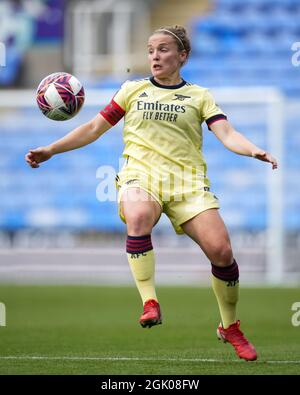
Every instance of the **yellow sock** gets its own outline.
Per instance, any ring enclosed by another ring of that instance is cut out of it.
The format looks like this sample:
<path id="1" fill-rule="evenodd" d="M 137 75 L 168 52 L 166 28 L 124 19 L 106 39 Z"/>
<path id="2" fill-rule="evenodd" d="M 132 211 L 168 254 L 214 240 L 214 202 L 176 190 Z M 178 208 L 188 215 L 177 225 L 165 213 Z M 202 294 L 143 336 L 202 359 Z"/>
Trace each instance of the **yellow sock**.
<path id="1" fill-rule="evenodd" d="M 236 322 L 236 308 L 239 296 L 238 266 L 235 261 L 231 266 L 224 268 L 217 267 L 213 265 L 212 286 L 214 292 L 217 299 L 218 304 L 222 322 L 224 329 L 228 328 L 232 324 Z"/>
<path id="2" fill-rule="evenodd" d="M 153 299 L 157 301 L 157 298 L 155 290 L 155 258 L 150 235 L 142 236 L 134 237 L 128 236 L 127 241 L 127 256 L 130 267 L 137 287 L 143 302 L 143 305 L 148 299 Z"/>

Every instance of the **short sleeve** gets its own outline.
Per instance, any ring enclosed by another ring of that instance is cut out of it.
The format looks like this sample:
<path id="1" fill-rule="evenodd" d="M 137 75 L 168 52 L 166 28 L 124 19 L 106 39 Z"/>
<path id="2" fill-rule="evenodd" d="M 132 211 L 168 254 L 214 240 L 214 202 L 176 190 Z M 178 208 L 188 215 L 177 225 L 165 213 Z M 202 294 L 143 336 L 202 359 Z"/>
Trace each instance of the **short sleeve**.
<path id="1" fill-rule="evenodd" d="M 123 83 L 121 87 L 116 93 L 113 98 L 113 101 L 119 105 L 125 112 L 126 114 L 127 108 L 127 89 L 128 81 L 127 81 Z"/>
<path id="2" fill-rule="evenodd" d="M 227 119 L 227 117 L 221 109 L 216 103 L 213 96 L 210 92 L 209 90 L 206 90 L 204 94 L 201 109 L 201 116 L 202 120 L 206 121 L 207 125 L 210 130 L 210 125 L 215 122 L 222 119 Z"/>
<path id="3" fill-rule="evenodd" d="M 116 93 L 109 104 L 99 112 L 113 127 L 116 124 L 123 118 L 126 113 L 127 106 L 126 101 L 127 103 L 126 85 L 126 81 Z"/>

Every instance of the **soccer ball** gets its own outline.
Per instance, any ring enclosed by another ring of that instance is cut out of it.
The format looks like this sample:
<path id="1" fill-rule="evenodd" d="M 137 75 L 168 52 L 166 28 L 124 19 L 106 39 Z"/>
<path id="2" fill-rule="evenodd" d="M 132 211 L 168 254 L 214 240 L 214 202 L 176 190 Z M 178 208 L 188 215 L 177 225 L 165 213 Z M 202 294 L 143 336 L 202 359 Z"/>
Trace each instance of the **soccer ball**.
<path id="1" fill-rule="evenodd" d="M 47 118 L 58 121 L 64 121 L 73 118 L 80 110 L 84 102 L 85 97 L 84 94 L 84 88 L 78 79 L 72 75 L 64 72 L 57 72 L 45 77 L 40 83 L 37 90 L 36 95 L 37 104 L 42 112 Z"/>

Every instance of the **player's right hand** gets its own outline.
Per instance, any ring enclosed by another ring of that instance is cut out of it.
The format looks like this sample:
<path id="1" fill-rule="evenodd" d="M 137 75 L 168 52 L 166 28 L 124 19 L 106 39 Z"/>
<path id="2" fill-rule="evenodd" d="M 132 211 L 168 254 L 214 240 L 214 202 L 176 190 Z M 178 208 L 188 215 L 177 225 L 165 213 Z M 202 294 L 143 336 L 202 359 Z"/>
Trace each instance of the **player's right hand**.
<path id="1" fill-rule="evenodd" d="M 52 154 L 49 147 L 39 147 L 37 148 L 29 151 L 25 156 L 25 161 L 33 168 L 38 168 L 40 163 L 50 159 L 52 156 Z"/>

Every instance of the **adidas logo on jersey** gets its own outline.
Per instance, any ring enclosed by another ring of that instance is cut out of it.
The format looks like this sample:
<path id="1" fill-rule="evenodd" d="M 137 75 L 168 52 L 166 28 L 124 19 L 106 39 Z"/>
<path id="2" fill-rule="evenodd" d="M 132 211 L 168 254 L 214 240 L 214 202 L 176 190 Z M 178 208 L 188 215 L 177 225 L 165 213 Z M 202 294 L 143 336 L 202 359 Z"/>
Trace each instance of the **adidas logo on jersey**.
<path id="1" fill-rule="evenodd" d="M 145 92 L 144 92 L 140 95 L 138 96 L 140 97 L 148 97 L 147 93 Z"/>

